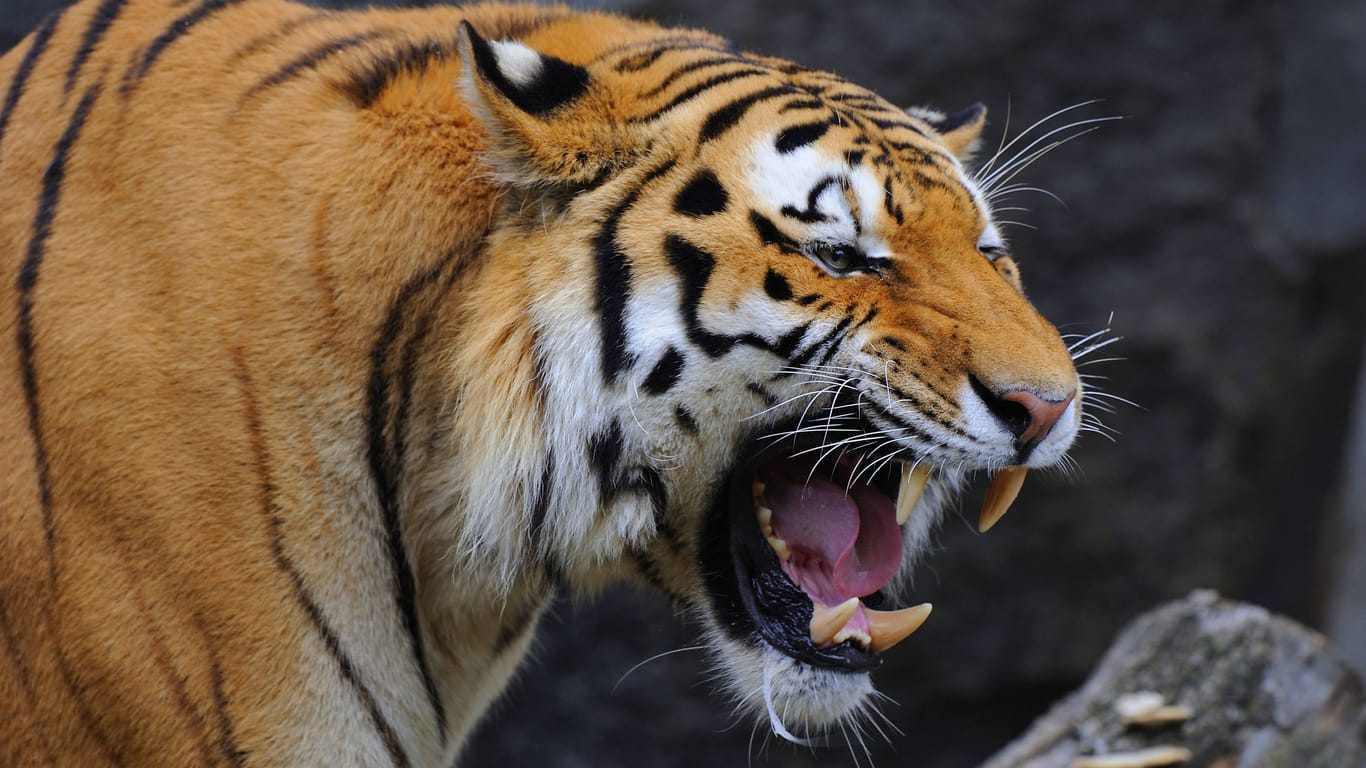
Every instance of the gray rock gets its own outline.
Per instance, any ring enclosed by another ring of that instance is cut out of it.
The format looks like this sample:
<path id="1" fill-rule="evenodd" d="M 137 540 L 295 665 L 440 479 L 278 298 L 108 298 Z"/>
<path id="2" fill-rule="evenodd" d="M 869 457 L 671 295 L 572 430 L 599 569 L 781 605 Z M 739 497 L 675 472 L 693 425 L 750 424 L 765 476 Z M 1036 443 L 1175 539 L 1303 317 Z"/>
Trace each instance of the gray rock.
<path id="1" fill-rule="evenodd" d="M 1221 600 L 1212 591 L 1201 591 L 1142 616 L 1124 631 L 1086 684 L 1037 721 L 1028 732 L 985 763 L 981 768 L 1059 768 L 1082 756 L 1132 752 L 1164 746 L 1188 749 L 1190 765 L 1235 768 L 1339 768 L 1366 765 L 1366 696 L 1361 679 L 1321 635 L 1252 605 Z M 1114 705 L 1121 696 L 1150 691 L 1191 710 L 1189 719 L 1155 727 L 1126 724 Z"/>

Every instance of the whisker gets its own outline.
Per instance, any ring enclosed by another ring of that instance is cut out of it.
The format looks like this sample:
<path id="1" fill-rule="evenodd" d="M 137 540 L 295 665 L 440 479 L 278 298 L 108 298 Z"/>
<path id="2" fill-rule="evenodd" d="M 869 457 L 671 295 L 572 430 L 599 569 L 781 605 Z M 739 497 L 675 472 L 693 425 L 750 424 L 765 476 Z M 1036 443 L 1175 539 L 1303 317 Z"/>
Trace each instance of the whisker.
<path id="1" fill-rule="evenodd" d="M 1059 109 L 1032 124 L 1008 143 L 1004 143 L 992 157 L 974 174 L 974 178 L 979 180 L 992 169 L 995 163 L 1004 153 L 1009 151 L 1015 144 L 1025 138 L 1031 132 L 1054 118 L 1071 111 L 1098 103 L 1100 99 L 1093 99 Z M 1005 141 L 1005 135 L 1004 131 L 1001 140 Z"/>
<path id="2" fill-rule="evenodd" d="M 1071 122 L 1050 130 L 1032 141 L 987 176 L 978 178 L 979 185 L 984 192 L 988 191 L 1013 178 L 1021 170 L 1059 146 L 1096 130 L 1100 124 L 1121 120 L 1117 115 L 1108 117 L 1092 118 Z M 1054 140 L 1040 149 L 1038 145 L 1061 133 L 1084 126 L 1091 126 L 1066 137 Z"/>
<path id="3" fill-rule="evenodd" d="M 625 672 L 617 682 L 612 689 L 612 693 L 615 693 L 625 679 L 631 674 L 642 667 L 652 662 L 661 658 L 680 653 L 692 651 L 705 650 L 706 646 L 701 645 L 693 646 L 679 648 L 657 654 L 638 663 Z"/>

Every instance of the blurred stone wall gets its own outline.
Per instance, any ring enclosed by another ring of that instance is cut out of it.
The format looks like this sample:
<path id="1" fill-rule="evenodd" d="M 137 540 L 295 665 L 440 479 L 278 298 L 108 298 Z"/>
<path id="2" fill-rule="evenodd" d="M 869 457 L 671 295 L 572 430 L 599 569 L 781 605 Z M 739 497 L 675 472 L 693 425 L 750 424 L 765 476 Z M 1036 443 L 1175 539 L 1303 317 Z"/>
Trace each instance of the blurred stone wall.
<path id="1" fill-rule="evenodd" d="M 1015 199 L 1032 211 L 1010 216 L 1034 226 L 1009 229 L 1032 298 L 1066 333 L 1098 330 L 1113 313 L 1121 361 L 1085 369 L 1110 377 L 1104 388 L 1139 403 L 1104 418 L 1120 435 L 1114 443 L 1088 434 L 1074 452 L 1081 469 L 1067 476 L 1032 477 L 1014 512 L 987 537 L 970 526 L 980 491 L 945 525 L 939 552 L 917 578 L 913 598 L 936 603 L 935 617 L 875 677 L 896 704 L 884 708 L 903 733 L 868 740 L 878 765 L 969 766 L 1006 742 L 1059 695 L 1080 683 L 1124 621 L 1161 601 L 1205 585 L 1329 630 L 1340 627 L 1361 643 L 1366 604 L 1344 597 L 1366 554 L 1361 492 L 1366 452 L 1344 458 L 1351 422 L 1366 430 L 1366 397 L 1352 410 L 1366 334 L 1366 56 L 1366 6 L 1354 0 L 1305 0 L 1301 2 L 1102 0 L 977 3 L 787 0 L 703 4 L 678 0 L 616 0 L 603 6 L 672 23 L 708 27 L 750 48 L 837 72 L 901 103 L 955 108 L 980 99 L 991 109 L 989 144 L 1019 129 L 1061 107 L 1101 99 L 1075 115 L 1125 117 L 1048 155 L 1023 177 L 1063 199 L 1065 207 L 1038 193 Z M 695 645 L 695 634 L 656 596 L 619 589 L 589 603 L 562 602 L 544 624 L 538 652 L 473 746 L 467 765 L 634 766 L 745 765 L 850 765 L 846 746 L 813 753 L 767 742 L 711 692 L 704 653 L 685 650 L 628 670 L 651 656 Z M 38 0 L 6 0 L 0 7 L 0 45 L 10 46 L 52 4 Z"/>

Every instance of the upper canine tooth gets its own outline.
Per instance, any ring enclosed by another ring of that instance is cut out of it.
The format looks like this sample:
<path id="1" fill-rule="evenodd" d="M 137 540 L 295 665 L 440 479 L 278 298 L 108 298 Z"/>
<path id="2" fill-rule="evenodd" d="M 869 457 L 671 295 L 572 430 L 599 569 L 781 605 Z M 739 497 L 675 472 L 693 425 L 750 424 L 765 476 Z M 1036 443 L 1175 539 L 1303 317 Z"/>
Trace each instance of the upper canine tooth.
<path id="1" fill-rule="evenodd" d="M 923 464 L 917 464 L 913 467 L 904 463 L 901 468 L 901 478 L 896 505 L 896 516 L 898 525 L 904 525 L 923 492 L 930 474 L 930 466 Z"/>
<path id="2" fill-rule="evenodd" d="M 813 645 L 818 647 L 830 643 L 854 614 L 860 603 L 859 598 L 853 597 L 836 606 L 828 606 L 818 602 L 813 602 L 813 612 L 810 624 L 810 632 Z"/>
<path id="3" fill-rule="evenodd" d="M 882 652 L 892 647 L 917 630 L 931 613 L 932 607 L 931 603 L 924 603 L 919 605 L 895 611 L 881 611 L 865 609 L 871 640 L 869 647 L 873 652 Z"/>
<path id="4" fill-rule="evenodd" d="M 1024 467 L 1006 467 L 993 475 L 979 518 L 979 531 L 984 533 L 992 528 L 1004 515 L 1017 497 L 1028 470 Z"/>

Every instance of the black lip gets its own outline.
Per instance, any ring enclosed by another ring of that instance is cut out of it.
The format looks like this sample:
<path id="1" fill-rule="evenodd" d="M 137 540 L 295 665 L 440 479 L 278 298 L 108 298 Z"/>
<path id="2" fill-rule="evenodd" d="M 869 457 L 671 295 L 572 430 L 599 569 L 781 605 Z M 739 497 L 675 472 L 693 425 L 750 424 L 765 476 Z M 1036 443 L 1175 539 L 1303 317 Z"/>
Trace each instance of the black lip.
<path id="1" fill-rule="evenodd" d="M 844 672 L 865 672 L 882 665 L 882 656 L 850 641 L 820 650 L 811 643 L 809 627 L 814 608 L 810 598 L 782 571 L 778 557 L 764 539 L 754 515 L 750 483 L 758 464 L 801 450 L 788 441 L 765 449 L 748 451 L 718 490 L 706 519 L 701 556 L 704 575 L 715 615 L 724 630 L 735 640 L 751 644 L 761 640 L 792 658 L 812 665 Z"/>

